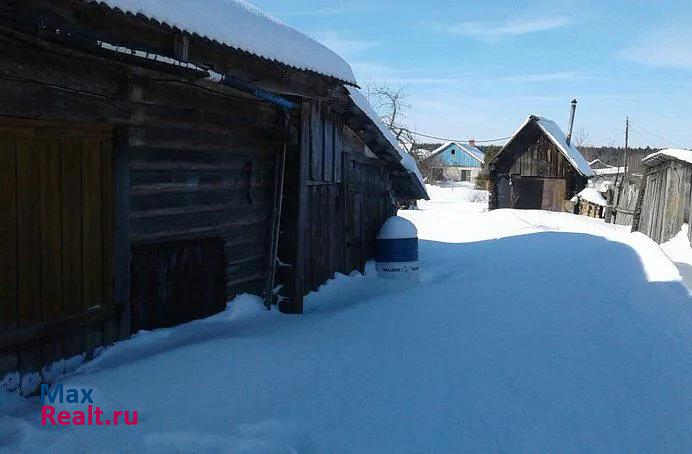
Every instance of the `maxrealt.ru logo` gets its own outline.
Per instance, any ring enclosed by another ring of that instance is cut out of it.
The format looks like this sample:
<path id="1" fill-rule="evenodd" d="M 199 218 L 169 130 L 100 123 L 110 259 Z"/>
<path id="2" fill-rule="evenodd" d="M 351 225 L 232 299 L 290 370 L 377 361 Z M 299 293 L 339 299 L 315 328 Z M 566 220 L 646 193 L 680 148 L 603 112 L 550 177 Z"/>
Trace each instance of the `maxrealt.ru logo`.
<path id="1" fill-rule="evenodd" d="M 93 394 L 93 388 L 64 388 L 62 384 L 58 384 L 51 388 L 45 384 L 41 385 L 42 425 L 87 426 L 136 425 L 138 424 L 138 411 L 125 411 L 115 410 L 107 414 L 98 406 L 94 405 Z M 82 409 L 68 410 L 57 410 L 53 404 L 81 406 Z"/>

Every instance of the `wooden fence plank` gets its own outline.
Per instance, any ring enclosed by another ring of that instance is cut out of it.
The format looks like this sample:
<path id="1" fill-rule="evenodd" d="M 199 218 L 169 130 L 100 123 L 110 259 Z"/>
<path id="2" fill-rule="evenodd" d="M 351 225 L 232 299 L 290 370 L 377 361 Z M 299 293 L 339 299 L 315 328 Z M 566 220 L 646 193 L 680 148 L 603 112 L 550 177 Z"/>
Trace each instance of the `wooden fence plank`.
<path id="1" fill-rule="evenodd" d="M 43 321 L 47 321 L 58 318 L 62 315 L 62 230 L 61 207 L 60 149 L 57 141 L 51 140 L 41 152 L 39 157 L 40 175 L 39 189 L 40 193 L 40 215 L 41 235 L 40 244 L 41 258 L 40 262 Z"/>
<path id="2" fill-rule="evenodd" d="M 102 238 L 103 234 L 101 205 L 102 197 L 101 165 L 102 161 L 101 142 L 91 140 L 83 142 L 82 184 L 83 188 L 82 198 L 83 206 L 82 222 L 83 234 L 82 243 L 83 271 L 82 277 L 83 281 L 83 298 L 85 309 L 103 305 L 103 250 Z"/>
<path id="3" fill-rule="evenodd" d="M 61 140 L 62 205 L 62 226 L 63 248 L 62 277 L 63 299 L 63 307 L 65 316 L 76 314 L 84 310 L 81 279 L 82 273 L 82 198 L 82 146 L 80 140 Z"/>
<path id="4" fill-rule="evenodd" d="M 18 243 L 18 251 L 21 251 L 21 259 L 18 264 L 19 327 L 29 326 L 41 322 L 41 306 L 40 265 L 41 261 L 40 240 L 40 198 L 35 186 L 40 177 L 39 163 L 41 148 L 43 141 L 37 140 L 19 139 L 17 143 L 17 195 L 18 217 L 17 221 Z"/>
<path id="5" fill-rule="evenodd" d="M 17 168 L 16 139 L 2 134 L 0 138 L 0 183 L 0 271 L 0 322 L 0 332 L 12 330 L 17 328 L 17 311 L 18 307 L 17 296 L 17 235 L 16 172 Z"/>
<path id="6" fill-rule="evenodd" d="M 323 155 L 324 131 L 322 114 L 319 101 L 312 101 L 310 111 L 310 178 L 315 181 L 321 181 L 323 178 Z"/>
<path id="7" fill-rule="evenodd" d="M 324 127 L 323 138 L 324 136 L 323 145 L 323 181 L 334 181 L 333 169 L 334 155 L 334 129 L 333 116 L 327 103 L 323 104 L 323 123 Z"/>

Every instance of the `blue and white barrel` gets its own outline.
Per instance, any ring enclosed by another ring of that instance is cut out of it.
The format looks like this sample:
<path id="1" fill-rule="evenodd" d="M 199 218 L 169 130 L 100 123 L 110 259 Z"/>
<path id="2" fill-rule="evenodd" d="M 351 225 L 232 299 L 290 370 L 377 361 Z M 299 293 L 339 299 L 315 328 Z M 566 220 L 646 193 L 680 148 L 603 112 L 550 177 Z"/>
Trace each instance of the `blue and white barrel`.
<path id="1" fill-rule="evenodd" d="M 377 273 L 380 277 L 392 279 L 407 279 L 419 281 L 418 245 L 417 230 L 414 224 L 406 219 L 398 216 L 393 216 L 386 220 L 377 236 L 375 257 Z"/>

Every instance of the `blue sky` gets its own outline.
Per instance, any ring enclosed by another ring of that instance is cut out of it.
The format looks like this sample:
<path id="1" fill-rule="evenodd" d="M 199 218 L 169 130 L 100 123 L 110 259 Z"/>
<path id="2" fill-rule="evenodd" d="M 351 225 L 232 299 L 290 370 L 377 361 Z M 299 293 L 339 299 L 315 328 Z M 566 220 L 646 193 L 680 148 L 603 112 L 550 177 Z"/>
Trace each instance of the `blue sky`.
<path id="1" fill-rule="evenodd" d="M 251 0 L 255 5 L 327 45 L 345 58 L 352 66 L 361 85 L 369 80 L 384 81 L 395 87 L 405 86 L 410 106 L 407 122 L 418 131 L 445 137 L 486 139 L 511 135 L 529 113 L 544 115 L 564 126 L 569 115 L 569 101 L 576 97 L 579 102 L 574 130 L 584 130 L 590 142 L 602 145 L 623 143 L 625 117 L 629 115 L 634 125 L 630 142 L 635 146 L 692 147 L 692 4 L 687 1 L 595 1 L 561 0 L 530 2 L 349 0 Z"/>

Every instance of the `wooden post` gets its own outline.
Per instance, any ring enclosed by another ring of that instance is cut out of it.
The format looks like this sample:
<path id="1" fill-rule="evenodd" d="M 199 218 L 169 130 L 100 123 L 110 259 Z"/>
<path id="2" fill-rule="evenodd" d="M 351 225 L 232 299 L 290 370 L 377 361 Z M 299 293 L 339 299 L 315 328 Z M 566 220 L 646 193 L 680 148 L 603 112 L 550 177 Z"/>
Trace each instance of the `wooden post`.
<path id="1" fill-rule="evenodd" d="M 648 177 L 648 173 L 644 174 L 638 191 L 636 204 L 633 216 L 632 232 L 637 232 L 639 229 L 640 220 L 643 202 L 646 189 L 646 182 Z"/>
<path id="2" fill-rule="evenodd" d="M 128 143 L 128 133 L 127 128 L 117 128 L 115 132 L 114 161 L 114 169 L 113 173 L 114 185 L 114 233 L 113 256 L 114 304 L 116 317 L 120 317 L 117 338 L 124 339 L 129 338 L 131 325 L 130 290 L 131 277 L 130 266 L 129 207 L 130 197 L 130 161 Z"/>
<path id="3" fill-rule="evenodd" d="M 308 191 L 307 182 L 309 175 L 311 136 L 310 138 L 311 101 L 302 101 L 301 108 L 300 133 L 298 156 L 299 161 L 298 176 L 298 201 L 296 225 L 296 251 L 294 269 L 294 293 L 291 301 L 286 304 L 280 305 L 281 312 L 299 314 L 303 312 L 303 298 L 305 294 L 306 250 L 306 233 L 308 209 Z"/>

